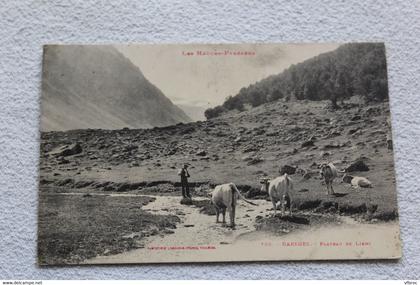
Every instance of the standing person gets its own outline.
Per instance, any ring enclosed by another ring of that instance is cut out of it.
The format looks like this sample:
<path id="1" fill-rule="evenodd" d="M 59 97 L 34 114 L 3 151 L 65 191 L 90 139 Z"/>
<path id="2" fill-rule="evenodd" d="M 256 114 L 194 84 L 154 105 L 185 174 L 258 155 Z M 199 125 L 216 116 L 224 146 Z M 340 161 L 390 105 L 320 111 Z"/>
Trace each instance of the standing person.
<path id="1" fill-rule="evenodd" d="M 188 170 L 188 165 L 186 164 L 185 163 L 183 167 L 179 172 L 179 174 L 181 178 L 182 196 L 185 198 L 191 198 L 191 196 L 189 190 L 188 179 L 190 176 Z"/>

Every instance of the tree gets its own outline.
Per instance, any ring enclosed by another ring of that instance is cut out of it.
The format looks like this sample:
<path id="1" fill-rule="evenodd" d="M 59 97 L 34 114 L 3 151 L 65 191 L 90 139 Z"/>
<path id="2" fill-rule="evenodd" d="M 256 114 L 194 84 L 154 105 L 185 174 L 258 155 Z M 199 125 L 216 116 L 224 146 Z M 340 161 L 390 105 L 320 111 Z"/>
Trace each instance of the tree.
<path id="1" fill-rule="evenodd" d="M 222 106 L 227 110 L 237 109 L 241 110 L 246 103 L 254 107 L 283 98 L 287 100 L 292 98 L 300 100 L 304 99 L 311 100 L 330 100 L 334 108 L 338 107 L 337 101 L 342 101 L 354 95 L 361 95 L 368 101 L 387 100 L 388 96 L 386 63 L 385 48 L 383 44 L 377 43 L 354 43 L 343 45 L 331 52 L 325 53 L 298 64 L 292 65 L 281 73 L 268 77 L 241 89 L 237 95 L 228 97 Z M 210 111 L 211 114 L 224 111 L 219 109 Z"/>
<path id="2" fill-rule="evenodd" d="M 224 112 L 227 110 L 222 106 L 215 106 L 217 107 L 207 109 L 204 114 L 205 114 L 206 119 L 209 119 L 214 118 L 219 116 Z"/>

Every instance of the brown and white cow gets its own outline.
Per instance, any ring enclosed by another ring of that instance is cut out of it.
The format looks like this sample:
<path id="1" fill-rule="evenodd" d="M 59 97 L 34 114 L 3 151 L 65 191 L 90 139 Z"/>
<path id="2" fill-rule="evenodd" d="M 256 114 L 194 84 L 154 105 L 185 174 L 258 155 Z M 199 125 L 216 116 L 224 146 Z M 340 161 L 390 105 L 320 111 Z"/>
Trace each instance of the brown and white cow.
<path id="1" fill-rule="evenodd" d="M 225 218 L 226 210 L 228 211 L 230 219 L 230 225 L 233 229 L 235 226 L 235 214 L 238 197 L 239 198 L 252 205 L 256 205 L 256 204 L 247 200 L 239 191 L 234 183 L 229 183 L 216 186 L 212 193 L 212 197 L 211 199 L 216 211 L 216 223 L 219 223 L 219 216 L 221 212 L 223 219 L 222 223 L 224 224 L 226 223 Z"/>
<path id="2" fill-rule="evenodd" d="M 292 201 L 291 192 L 293 192 L 293 185 L 292 181 L 287 173 L 272 180 L 264 178 L 260 181 L 263 185 L 261 190 L 267 191 L 269 195 L 272 203 L 274 212 L 273 216 L 276 216 L 277 204 L 280 200 L 281 206 L 281 215 L 284 216 L 285 212 L 285 202 L 289 201 L 289 207 L 290 215 L 292 215 Z"/>

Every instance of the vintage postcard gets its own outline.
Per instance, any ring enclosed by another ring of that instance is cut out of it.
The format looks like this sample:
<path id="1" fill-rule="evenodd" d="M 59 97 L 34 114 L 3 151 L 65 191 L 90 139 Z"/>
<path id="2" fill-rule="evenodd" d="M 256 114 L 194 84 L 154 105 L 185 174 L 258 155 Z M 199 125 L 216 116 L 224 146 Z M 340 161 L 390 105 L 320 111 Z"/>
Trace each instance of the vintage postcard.
<path id="1" fill-rule="evenodd" d="M 286 260 L 393 259 L 401 257 L 401 250 L 390 116 L 385 45 L 380 43 L 336 44 L 106 45 L 48 45 L 44 47 L 41 97 L 38 250 L 39 265 L 142 263 L 269 261 Z"/>

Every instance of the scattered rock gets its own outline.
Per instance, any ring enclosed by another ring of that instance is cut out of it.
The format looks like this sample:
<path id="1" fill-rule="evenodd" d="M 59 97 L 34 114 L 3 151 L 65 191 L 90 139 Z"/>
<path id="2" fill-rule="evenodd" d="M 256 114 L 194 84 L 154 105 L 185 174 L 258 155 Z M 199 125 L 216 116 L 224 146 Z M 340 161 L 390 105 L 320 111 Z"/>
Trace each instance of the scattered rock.
<path id="1" fill-rule="evenodd" d="M 353 133 L 352 136 L 354 137 L 358 136 L 362 134 L 362 130 L 360 129 L 359 129 Z"/>
<path id="2" fill-rule="evenodd" d="M 330 149 L 340 148 L 341 146 L 340 144 L 336 143 L 329 143 L 331 144 L 327 144 L 323 146 L 324 151 L 325 150 Z"/>
<path id="3" fill-rule="evenodd" d="M 250 198 L 254 198 L 260 196 L 265 196 L 268 194 L 265 192 L 260 192 L 262 191 L 258 188 L 255 188 L 253 187 L 251 188 L 246 192 L 245 197 L 249 199 Z"/>
<path id="4" fill-rule="evenodd" d="M 307 173 L 304 174 L 303 177 L 304 180 L 308 180 L 308 179 L 312 178 L 312 173 L 307 172 Z"/>
<path id="5" fill-rule="evenodd" d="M 323 157 L 327 157 L 331 155 L 331 153 L 330 152 L 322 151 L 321 150 L 320 157 L 325 158 Z M 315 166 L 317 166 L 316 164 Z"/>
<path id="6" fill-rule="evenodd" d="M 336 131 L 331 131 L 329 135 L 327 136 L 330 137 L 334 137 L 339 136 L 342 134 L 340 132 Z"/>
<path id="7" fill-rule="evenodd" d="M 71 162 L 63 157 L 60 157 L 59 161 L 58 159 L 58 164 L 67 164 Z"/>
<path id="8" fill-rule="evenodd" d="M 259 150 L 259 148 L 253 146 L 250 146 L 246 147 L 243 151 L 243 153 L 254 152 Z"/>
<path id="9" fill-rule="evenodd" d="M 310 140 L 308 141 L 306 141 L 301 144 L 301 146 L 302 148 L 314 146 L 314 141 Z"/>
<path id="10" fill-rule="evenodd" d="M 376 204 L 371 204 L 367 205 L 367 213 L 370 215 L 376 212 L 378 208 L 378 205 Z"/>
<path id="11" fill-rule="evenodd" d="M 363 160 L 359 159 L 352 163 L 346 168 L 345 169 L 346 172 L 365 171 L 369 171 L 369 167 L 367 166 Z"/>
<path id="12" fill-rule="evenodd" d="M 271 137 L 278 136 L 279 134 L 279 132 L 269 132 L 271 133 L 267 133 L 266 136 Z"/>
<path id="13" fill-rule="evenodd" d="M 181 204 L 186 205 L 193 205 L 193 202 L 191 198 L 182 198 L 182 200 L 180 202 Z"/>
<path id="14" fill-rule="evenodd" d="M 365 115 L 370 116 L 375 115 L 379 115 L 381 113 L 381 109 L 377 107 L 370 107 L 366 109 L 365 114 Z"/>
<path id="15" fill-rule="evenodd" d="M 203 150 L 201 150 L 197 152 L 196 155 L 199 156 L 206 156 L 206 152 Z"/>
<path id="16" fill-rule="evenodd" d="M 92 184 L 94 182 L 90 181 L 79 181 L 75 183 L 74 187 L 77 188 L 84 188 Z"/>
<path id="17" fill-rule="evenodd" d="M 356 128 L 354 129 L 350 129 L 348 132 L 349 135 L 351 135 L 355 133 L 360 130 L 360 128 Z"/>
<path id="18" fill-rule="evenodd" d="M 296 173 L 296 171 L 297 167 L 295 167 L 288 165 L 283 165 L 279 171 L 280 173 L 280 175 L 282 175 L 287 173 L 288 175 L 292 175 Z"/>
<path id="19" fill-rule="evenodd" d="M 82 148 L 80 144 L 79 143 L 75 143 L 67 146 L 63 146 L 59 148 L 52 152 L 60 156 L 69 156 L 81 153 L 82 152 Z"/>
<path id="20" fill-rule="evenodd" d="M 123 183 L 119 185 L 116 190 L 118 192 L 124 192 L 130 189 L 130 184 L 128 183 Z"/>
<path id="21" fill-rule="evenodd" d="M 254 165 L 260 163 L 264 161 L 264 159 L 258 157 L 254 157 L 246 163 L 248 164 L 246 165 Z"/>
<path id="22" fill-rule="evenodd" d="M 386 139 L 387 147 L 389 150 L 393 150 L 393 143 L 392 136 L 391 134 L 387 134 Z"/>

